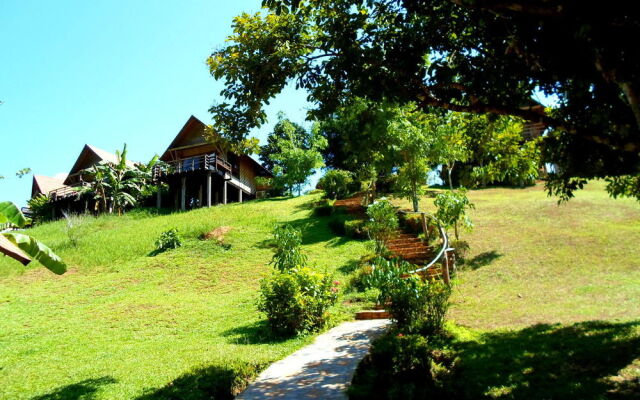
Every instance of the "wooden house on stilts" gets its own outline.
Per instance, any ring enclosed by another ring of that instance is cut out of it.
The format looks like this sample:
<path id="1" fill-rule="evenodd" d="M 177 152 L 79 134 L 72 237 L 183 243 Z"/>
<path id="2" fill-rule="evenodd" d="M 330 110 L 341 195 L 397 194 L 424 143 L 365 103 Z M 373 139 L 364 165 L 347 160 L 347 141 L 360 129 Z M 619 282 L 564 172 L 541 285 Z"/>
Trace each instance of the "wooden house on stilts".
<path id="1" fill-rule="evenodd" d="M 237 154 L 210 143 L 204 137 L 206 125 L 195 117 L 191 116 L 160 158 L 169 168 L 157 167 L 154 172 L 154 178 L 158 184 L 169 189 L 164 191 L 158 191 L 156 203 L 157 207 L 172 207 L 183 210 L 232 202 L 241 202 L 264 195 L 256 181 L 256 177 L 272 177 L 271 173 L 250 156 Z"/>

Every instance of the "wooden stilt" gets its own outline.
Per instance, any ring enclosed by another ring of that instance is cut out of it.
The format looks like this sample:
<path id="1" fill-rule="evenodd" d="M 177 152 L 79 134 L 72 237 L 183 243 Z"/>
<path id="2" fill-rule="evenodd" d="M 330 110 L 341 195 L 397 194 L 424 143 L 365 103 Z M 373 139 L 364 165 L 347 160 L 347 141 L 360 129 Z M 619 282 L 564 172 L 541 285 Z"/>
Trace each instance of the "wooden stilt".
<path id="1" fill-rule="evenodd" d="M 181 180 L 181 210 L 186 210 L 186 177 L 182 177 Z"/>
<path id="2" fill-rule="evenodd" d="M 223 204 L 227 204 L 227 187 L 228 185 L 226 180 L 225 179 L 223 186 Z"/>
<path id="3" fill-rule="evenodd" d="M 212 192 L 211 194 L 212 188 L 212 174 L 209 170 L 207 173 L 206 193 L 206 202 L 207 207 L 211 207 L 211 202 Z"/>
<path id="4" fill-rule="evenodd" d="M 243 199 L 243 193 L 242 189 L 239 189 L 239 202 L 242 203 Z"/>
<path id="5" fill-rule="evenodd" d="M 156 208 L 159 209 L 161 208 L 161 186 L 159 183 L 157 186 L 156 203 Z"/>

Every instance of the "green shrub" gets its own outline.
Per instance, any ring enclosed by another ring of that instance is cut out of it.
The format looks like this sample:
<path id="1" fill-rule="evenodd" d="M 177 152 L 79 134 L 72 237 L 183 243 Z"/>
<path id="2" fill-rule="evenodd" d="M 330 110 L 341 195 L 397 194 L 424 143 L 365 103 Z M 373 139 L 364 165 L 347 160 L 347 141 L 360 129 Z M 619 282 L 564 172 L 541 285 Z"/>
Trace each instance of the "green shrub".
<path id="1" fill-rule="evenodd" d="M 410 233 L 414 233 L 418 234 L 423 232 L 421 219 L 421 215 L 415 214 L 399 213 L 398 218 L 399 222 L 399 226 L 402 227 L 403 231 Z"/>
<path id="2" fill-rule="evenodd" d="M 328 225 L 331 230 L 335 235 L 340 236 L 345 236 L 346 234 L 345 224 L 349 217 L 344 214 L 335 214 L 333 218 L 329 221 Z"/>
<path id="3" fill-rule="evenodd" d="M 145 392 L 138 400 L 182 399 L 203 399 L 232 400 L 247 387 L 250 382 L 257 376 L 260 371 L 266 367 L 265 363 L 227 360 L 223 365 L 211 365 L 206 367 L 194 368 L 175 378 L 167 385 L 157 390 Z"/>
<path id="4" fill-rule="evenodd" d="M 173 228 L 162 233 L 156 242 L 156 253 L 160 253 L 170 249 L 175 249 L 182 246 L 182 240 L 176 228 Z"/>
<path id="5" fill-rule="evenodd" d="M 331 199 L 342 199 L 348 196 L 353 187 L 354 181 L 352 172 L 343 170 L 335 169 L 327 171 L 325 175 L 318 181 L 317 187 L 323 189 L 327 197 Z"/>
<path id="6" fill-rule="evenodd" d="M 315 216 L 320 217 L 331 216 L 335 211 L 335 209 L 333 205 L 333 201 L 332 201 L 328 199 L 323 199 L 316 204 L 313 212 Z"/>
<path id="7" fill-rule="evenodd" d="M 361 257 L 357 264 L 355 271 L 351 274 L 348 286 L 351 289 L 353 289 L 359 292 L 363 292 L 367 290 L 372 288 L 370 281 L 370 276 L 373 271 L 373 267 L 372 265 L 377 256 L 373 254 L 369 254 Z"/>
<path id="8" fill-rule="evenodd" d="M 30 199 L 27 203 L 32 214 L 32 220 L 36 223 L 40 223 L 52 220 L 52 214 L 53 208 L 50 202 L 50 197 L 44 194 L 41 194 L 37 196 Z"/>
<path id="9" fill-rule="evenodd" d="M 453 356 L 447 351 L 438 350 L 431 346 L 428 339 L 420 335 L 414 334 L 404 335 L 392 331 L 378 339 L 372 345 L 370 353 L 358 367 L 351 386 L 348 392 L 350 399 L 406 399 L 445 398 L 446 384 L 450 379 L 454 365 Z"/>
<path id="10" fill-rule="evenodd" d="M 356 239 L 368 239 L 367 225 L 366 221 L 360 220 L 348 220 L 344 222 L 344 231 L 346 236 Z"/>
<path id="11" fill-rule="evenodd" d="M 302 236 L 301 231 L 288 224 L 283 224 L 274 229 L 275 252 L 270 263 L 278 270 L 282 272 L 305 266 L 307 261 L 306 256 L 301 251 Z"/>
<path id="12" fill-rule="evenodd" d="M 365 282 L 367 286 L 377 288 L 380 292 L 378 302 L 386 305 L 399 330 L 408 332 L 419 331 L 432 335 L 438 335 L 444 333 L 444 324 L 449 305 L 449 298 L 451 294 L 451 287 L 440 281 L 424 281 L 416 274 L 407 276 L 407 272 L 414 267 L 410 264 L 403 261 L 378 258 L 372 262 L 373 270 Z"/>
<path id="13" fill-rule="evenodd" d="M 262 280 L 258 309 L 266 314 L 270 327 L 275 334 L 282 335 L 298 334 L 315 330 L 324 326 L 327 319 L 327 309 L 334 304 L 337 298 L 337 285 L 330 276 L 312 271 L 308 268 L 301 268 L 288 271 L 274 271 L 271 276 Z"/>
<path id="14" fill-rule="evenodd" d="M 422 334 L 434 336 L 444 334 L 444 326 L 448 309 L 450 305 L 450 297 L 452 293 L 452 287 L 439 280 L 433 280 L 422 284 L 425 298 L 426 310 L 421 322 L 420 330 Z"/>
<path id="15" fill-rule="evenodd" d="M 369 218 L 367 225 L 367 229 L 370 236 L 375 241 L 375 249 L 377 254 L 381 254 L 385 251 L 388 241 L 395 236 L 399 226 L 395 207 L 385 198 L 381 198 L 367 207 L 367 214 Z"/>

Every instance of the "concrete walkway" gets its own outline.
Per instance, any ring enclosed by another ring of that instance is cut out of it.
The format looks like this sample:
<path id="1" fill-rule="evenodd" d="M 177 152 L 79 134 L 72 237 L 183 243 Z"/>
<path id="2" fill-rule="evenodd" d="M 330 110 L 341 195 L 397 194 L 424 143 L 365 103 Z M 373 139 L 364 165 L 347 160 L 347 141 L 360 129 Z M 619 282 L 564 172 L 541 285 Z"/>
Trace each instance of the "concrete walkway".
<path id="1" fill-rule="evenodd" d="M 286 358 L 273 364 L 259 375 L 255 381 L 235 399 L 249 400 L 276 399 L 347 399 L 345 392 L 351 381 L 356 368 L 360 361 L 368 352 L 371 341 L 383 333 L 389 324 L 389 320 L 365 320 L 344 323 L 317 337 L 314 343 L 305 347 Z"/>

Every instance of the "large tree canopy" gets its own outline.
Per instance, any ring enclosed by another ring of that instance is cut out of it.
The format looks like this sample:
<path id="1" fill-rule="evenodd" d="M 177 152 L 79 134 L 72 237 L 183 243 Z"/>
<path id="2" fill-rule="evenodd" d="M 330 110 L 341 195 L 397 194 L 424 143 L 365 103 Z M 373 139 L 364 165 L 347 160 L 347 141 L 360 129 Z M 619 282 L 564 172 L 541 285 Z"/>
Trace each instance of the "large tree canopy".
<path id="1" fill-rule="evenodd" d="M 228 137 L 239 138 L 265 121 L 263 106 L 291 81 L 309 92 L 309 100 L 317 105 L 316 114 L 329 115 L 346 97 L 359 96 L 375 101 L 383 99 L 396 103 L 416 102 L 421 108 L 436 107 L 457 111 L 511 115 L 546 124 L 555 130 L 547 140 L 545 159 L 557 164 L 556 188 L 559 192 L 576 185 L 569 179 L 637 174 L 639 169 L 640 135 L 640 54 L 634 41 L 640 34 L 640 19 L 633 2 L 614 0 L 606 3 L 553 0 L 513 1 L 482 0 L 266 0 L 267 13 L 253 15 L 243 14 L 233 20 L 234 32 L 224 48 L 211 55 L 209 62 L 212 74 L 227 84 L 221 94 L 228 100 L 211 108 L 217 125 Z M 537 89 L 558 98 L 558 106 L 551 112 L 532 106 L 531 96 Z"/>

